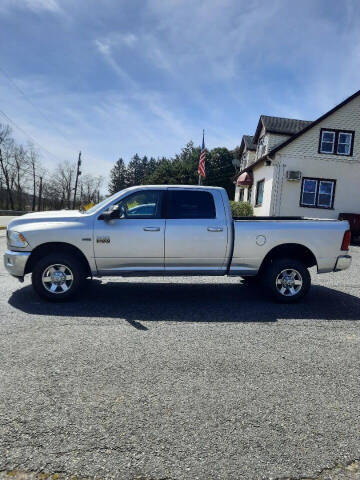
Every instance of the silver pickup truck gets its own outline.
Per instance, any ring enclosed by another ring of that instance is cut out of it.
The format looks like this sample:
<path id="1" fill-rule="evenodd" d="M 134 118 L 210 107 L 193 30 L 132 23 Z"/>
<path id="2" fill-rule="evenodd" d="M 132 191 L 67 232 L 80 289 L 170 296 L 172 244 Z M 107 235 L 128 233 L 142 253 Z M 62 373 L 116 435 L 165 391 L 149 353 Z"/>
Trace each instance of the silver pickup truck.
<path id="1" fill-rule="evenodd" d="M 290 303 L 298 300 L 308 292 L 311 282 L 308 267 L 316 266 L 318 273 L 334 272 L 348 268 L 352 262 L 348 253 L 350 238 L 349 224 L 345 221 L 304 219 L 300 217 L 232 217 L 227 195 L 225 189 L 214 187 L 180 186 L 141 186 L 126 189 L 106 199 L 86 212 L 65 210 L 27 214 L 11 221 L 7 230 L 8 249 L 4 255 L 4 262 L 9 273 L 23 281 L 25 274 L 32 273 L 32 283 L 36 292 L 46 300 L 62 301 L 74 296 L 78 292 L 86 277 L 117 276 L 180 276 L 219 275 L 241 276 L 248 282 L 260 282 L 279 301 Z"/>

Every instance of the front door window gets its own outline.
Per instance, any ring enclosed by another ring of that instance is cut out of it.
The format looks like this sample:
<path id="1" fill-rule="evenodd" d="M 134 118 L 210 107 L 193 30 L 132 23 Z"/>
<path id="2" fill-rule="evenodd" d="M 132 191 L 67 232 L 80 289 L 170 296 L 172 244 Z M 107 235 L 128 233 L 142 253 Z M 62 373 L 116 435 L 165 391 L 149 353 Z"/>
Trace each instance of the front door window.
<path id="1" fill-rule="evenodd" d="M 119 218 L 135 219 L 160 218 L 161 214 L 160 203 L 160 191 L 144 191 L 138 192 L 131 195 L 120 201 L 118 205 L 119 214 Z"/>

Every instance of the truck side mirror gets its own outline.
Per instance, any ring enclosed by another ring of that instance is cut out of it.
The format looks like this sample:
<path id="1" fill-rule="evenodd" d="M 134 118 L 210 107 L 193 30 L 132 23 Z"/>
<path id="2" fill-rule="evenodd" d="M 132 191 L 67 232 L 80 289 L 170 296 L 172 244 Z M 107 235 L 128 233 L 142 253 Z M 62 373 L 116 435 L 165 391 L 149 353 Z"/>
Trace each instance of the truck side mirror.
<path id="1" fill-rule="evenodd" d="M 109 220 L 121 218 L 120 217 L 120 210 L 118 205 L 114 205 L 108 210 L 102 213 L 99 217 L 100 220 L 111 221 Z"/>

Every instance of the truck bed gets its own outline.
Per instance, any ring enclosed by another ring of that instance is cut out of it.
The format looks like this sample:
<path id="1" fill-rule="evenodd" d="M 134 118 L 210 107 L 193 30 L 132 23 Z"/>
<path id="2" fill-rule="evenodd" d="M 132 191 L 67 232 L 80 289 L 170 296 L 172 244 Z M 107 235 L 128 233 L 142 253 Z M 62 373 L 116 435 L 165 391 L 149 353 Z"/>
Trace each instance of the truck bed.
<path id="1" fill-rule="evenodd" d="M 255 221 L 259 220 L 264 221 L 299 221 L 332 221 L 336 222 L 340 220 L 335 219 L 315 218 L 310 218 L 298 216 L 244 216 L 242 217 L 233 217 L 234 222 L 235 221 L 250 221 L 248 220 Z"/>
<path id="2" fill-rule="evenodd" d="M 303 220 L 306 218 L 299 216 L 242 216 L 238 217 L 233 217 L 233 220 L 237 221 L 250 220 L 254 221 L 255 220 Z"/>
<path id="3" fill-rule="evenodd" d="M 319 220 L 293 216 L 275 217 L 254 217 L 235 217 L 233 222 L 234 228 L 234 242 L 233 255 L 230 267 L 230 273 L 241 271 L 240 275 L 257 273 L 262 261 L 272 249 L 281 245 L 301 245 L 306 247 L 316 259 L 319 273 L 326 273 L 332 271 L 339 254 L 344 234 L 348 227 L 348 222 L 333 219 L 329 220 L 323 219 Z"/>

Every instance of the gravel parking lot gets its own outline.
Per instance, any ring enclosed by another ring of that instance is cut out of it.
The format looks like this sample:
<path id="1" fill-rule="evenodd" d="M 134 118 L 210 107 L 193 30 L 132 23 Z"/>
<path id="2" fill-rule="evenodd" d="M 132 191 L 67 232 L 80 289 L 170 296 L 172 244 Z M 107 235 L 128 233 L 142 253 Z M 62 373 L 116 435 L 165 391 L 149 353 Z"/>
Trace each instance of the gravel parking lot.
<path id="1" fill-rule="evenodd" d="M 260 289 L 250 289 L 235 278 L 157 279 L 111 279 L 89 282 L 81 298 L 72 303 L 57 305 L 41 302 L 32 291 L 28 277 L 23 285 L 7 275 L 2 264 L 0 268 L 0 479 L 108 478 L 125 480 L 196 479 L 358 479 L 360 451 L 360 381 L 360 247 L 352 247 L 353 264 L 350 270 L 340 273 L 313 277 L 314 285 L 308 298 L 302 304 L 290 306 L 275 304 L 264 298 Z M 6 249 L 3 235 L 0 239 L 0 254 Z"/>

